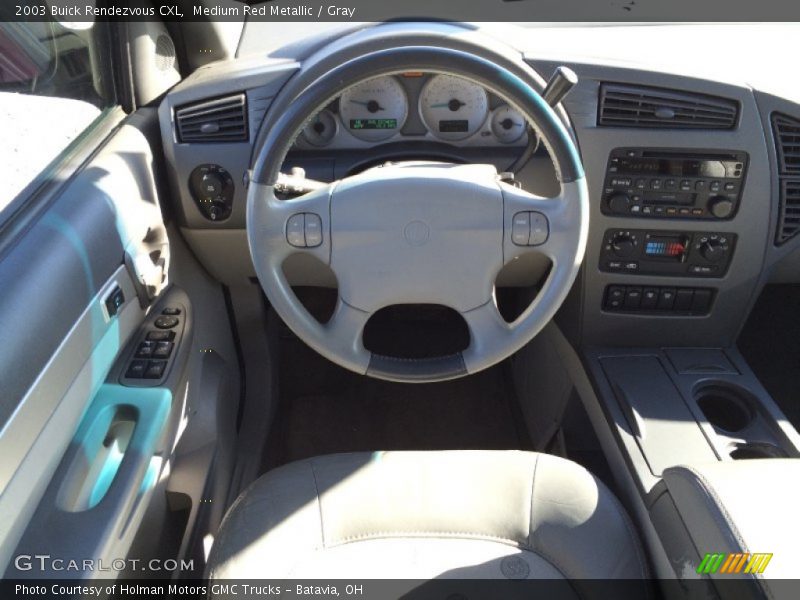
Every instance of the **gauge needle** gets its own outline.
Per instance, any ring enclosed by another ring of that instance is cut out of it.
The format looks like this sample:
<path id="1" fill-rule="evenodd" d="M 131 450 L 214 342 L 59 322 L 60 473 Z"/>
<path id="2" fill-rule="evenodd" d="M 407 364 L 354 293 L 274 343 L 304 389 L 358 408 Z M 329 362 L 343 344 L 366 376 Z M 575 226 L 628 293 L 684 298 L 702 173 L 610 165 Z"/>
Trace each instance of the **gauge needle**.
<path id="1" fill-rule="evenodd" d="M 378 102 L 374 100 L 366 101 L 350 100 L 350 102 L 359 105 L 363 106 L 367 108 L 369 112 L 375 112 L 385 110 Z"/>
<path id="2" fill-rule="evenodd" d="M 439 103 L 431 105 L 430 108 L 448 108 L 452 111 L 457 111 L 461 107 L 467 104 L 457 99 L 451 99 L 450 101 L 446 102 Z"/>

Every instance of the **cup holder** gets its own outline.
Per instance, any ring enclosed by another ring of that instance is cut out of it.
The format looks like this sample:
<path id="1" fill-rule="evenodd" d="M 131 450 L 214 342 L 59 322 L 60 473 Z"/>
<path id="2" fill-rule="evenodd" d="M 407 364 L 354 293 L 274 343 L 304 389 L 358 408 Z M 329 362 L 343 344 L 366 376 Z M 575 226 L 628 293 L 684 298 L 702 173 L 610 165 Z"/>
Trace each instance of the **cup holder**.
<path id="1" fill-rule="evenodd" d="M 729 433 L 737 433 L 746 428 L 753 420 L 755 416 L 749 396 L 745 391 L 737 387 L 725 384 L 711 384 L 699 388 L 695 393 L 695 401 L 710 424 L 722 431 Z"/>
<path id="2" fill-rule="evenodd" d="M 788 456 L 787 453 L 780 448 L 772 444 L 766 443 L 740 443 L 733 445 L 729 453 L 730 457 L 735 460 L 775 458 L 784 458 Z"/>

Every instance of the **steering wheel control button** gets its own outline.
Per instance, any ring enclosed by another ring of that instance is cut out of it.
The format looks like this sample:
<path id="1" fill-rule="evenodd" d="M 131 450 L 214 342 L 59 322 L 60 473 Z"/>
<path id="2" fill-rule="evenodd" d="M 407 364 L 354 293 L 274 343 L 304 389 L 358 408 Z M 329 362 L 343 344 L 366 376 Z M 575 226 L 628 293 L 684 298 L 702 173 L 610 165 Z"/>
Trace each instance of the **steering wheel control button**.
<path id="1" fill-rule="evenodd" d="M 179 321 L 178 317 L 170 316 L 159 316 L 154 322 L 155 327 L 162 329 L 169 329 L 173 328 L 178 325 Z"/>
<path id="2" fill-rule="evenodd" d="M 512 235 L 512 241 L 515 245 L 524 246 L 528 245 L 528 243 L 530 236 L 530 214 L 526 212 L 520 212 L 513 216 L 511 237 Z"/>
<path id="3" fill-rule="evenodd" d="M 322 222 L 319 215 L 312 213 L 305 213 L 305 224 L 304 229 L 306 246 L 313 248 L 321 245 L 323 241 L 322 230 Z"/>
<path id="4" fill-rule="evenodd" d="M 133 360 L 130 364 L 125 374 L 125 378 L 139 379 L 143 377 L 147 368 L 147 360 Z"/>
<path id="5" fill-rule="evenodd" d="M 298 247 L 306 247 L 305 230 L 305 218 L 303 213 L 292 215 L 288 220 L 286 227 L 286 233 L 287 241 L 291 246 Z"/>
<path id="6" fill-rule="evenodd" d="M 547 241 L 549 234 L 549 225 L 547 219 L 543 214 L 536 212 L 520 212 L 513 215 L 511 237 L 514 244 L 520 246 L 534 246 L 542 244 Z"/>
<path id="7" fill-rule="evenodd" d="M 173 331 L 156 330 L 148 332 L 146 339 L 148 341 L 170 341 L 174 340 L 175 336 L 175 332 Z"/>

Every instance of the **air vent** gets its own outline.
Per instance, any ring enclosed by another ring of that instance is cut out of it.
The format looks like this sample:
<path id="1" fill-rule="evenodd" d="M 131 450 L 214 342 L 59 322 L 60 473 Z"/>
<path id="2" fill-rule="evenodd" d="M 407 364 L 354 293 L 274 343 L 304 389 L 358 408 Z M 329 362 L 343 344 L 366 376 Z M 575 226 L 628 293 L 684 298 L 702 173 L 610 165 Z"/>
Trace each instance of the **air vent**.
<path id="1" fill-rule="evenodd" d="M 178 130 L 178 137 L 180 142 L 225 142 L 246 141 L 248 137 L 246 110 L 246 99 L 244 94 L 221 98 L 183 107 L 176 110 L 176 119 Z"/>
<path id="2" fill-rule="evenodd" d="M 695 129 L 733 129 L 736 125 L 738 113 L 738 103 L 732 100 L 699 94 L 674 92 L 666 89 L 616 84 L 601 84 L 598 123 L 604 126 L 652 128 Z"/>
<path id="3" fill-rule="evenodd" d="M 782 180 L 780 190 L 780 212 L 779 221 L 776 239 L 776 244 L 781 244 L 793 237 L 800 231 L 800 180 Z"/>
<path id="4" fill-rule="evenodd" d="M 775 242 L 778 246 L 800 233 L 800 120 L 778 113 L 773 113 L 771 117 L 779 174 L 780 212 Z"/>
<path id="5" fill-rule="evenodd" d="M 793 119 L 784 115 L 775 113 L 772 118 L 774 136 L 776 143 L 776 149 L 780 173 L 783 175 L 800 175 L 800 120 Z"/>

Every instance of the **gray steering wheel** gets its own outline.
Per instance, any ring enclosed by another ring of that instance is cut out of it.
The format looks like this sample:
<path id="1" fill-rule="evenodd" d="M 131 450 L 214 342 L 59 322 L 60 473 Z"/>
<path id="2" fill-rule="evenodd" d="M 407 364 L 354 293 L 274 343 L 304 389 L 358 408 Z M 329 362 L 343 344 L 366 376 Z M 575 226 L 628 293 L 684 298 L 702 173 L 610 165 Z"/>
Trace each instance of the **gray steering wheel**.
<path id="1" fill-rule="evenodd" d="M 429 46 L 410 46 L 369 52 L 329 70 L 272 106 L 255 149 L 247 203 L 247 229 L 250 250 L 257 276 L 272 306 L 297 336 L 329 360 L 358 373 L 392 381 L 427 382 L 450 379 L 474 373 L 500 362 L 527 344 L 556 313 L 573 283 L 584 255 L 589 221 L 588 194 L 581 162 L 569 132 L 536 90 L 535 75 L 521 60 L 513 71 L 494 61 L 457 49 Z M 554 161 L 561 188 L 558 197 L 542 198 L 502 182 L 493 165 L 410 162 L 373 168 L 292 200 L 277 199 L 275 187 L 281 167 L 295 137 L 316 113 L 351 85 L 373 77 L 413 70 L 457 75 L 486 87 L 522 112 L 535 129 Z M 366 323 L 375 312 L 391 304 L 441 304 L 459 312 L 468 326 L 471 343 L 462 353 L 434 358 L 410 359 L 373 354 L 364 347 L 362 336 Z M 513 323 L 507 323 L 500 315 L 493 298 L 494 280 L 504 264 L 528 252 L 544 253 L 553 265 L 536 299 Z M 307 312 L 292 291 L 282 268 L 287 257 L 298 252 L 310 253 L 331 268 L 338 281 L 338 300 L 332 318 L 323 325 Z"/>

